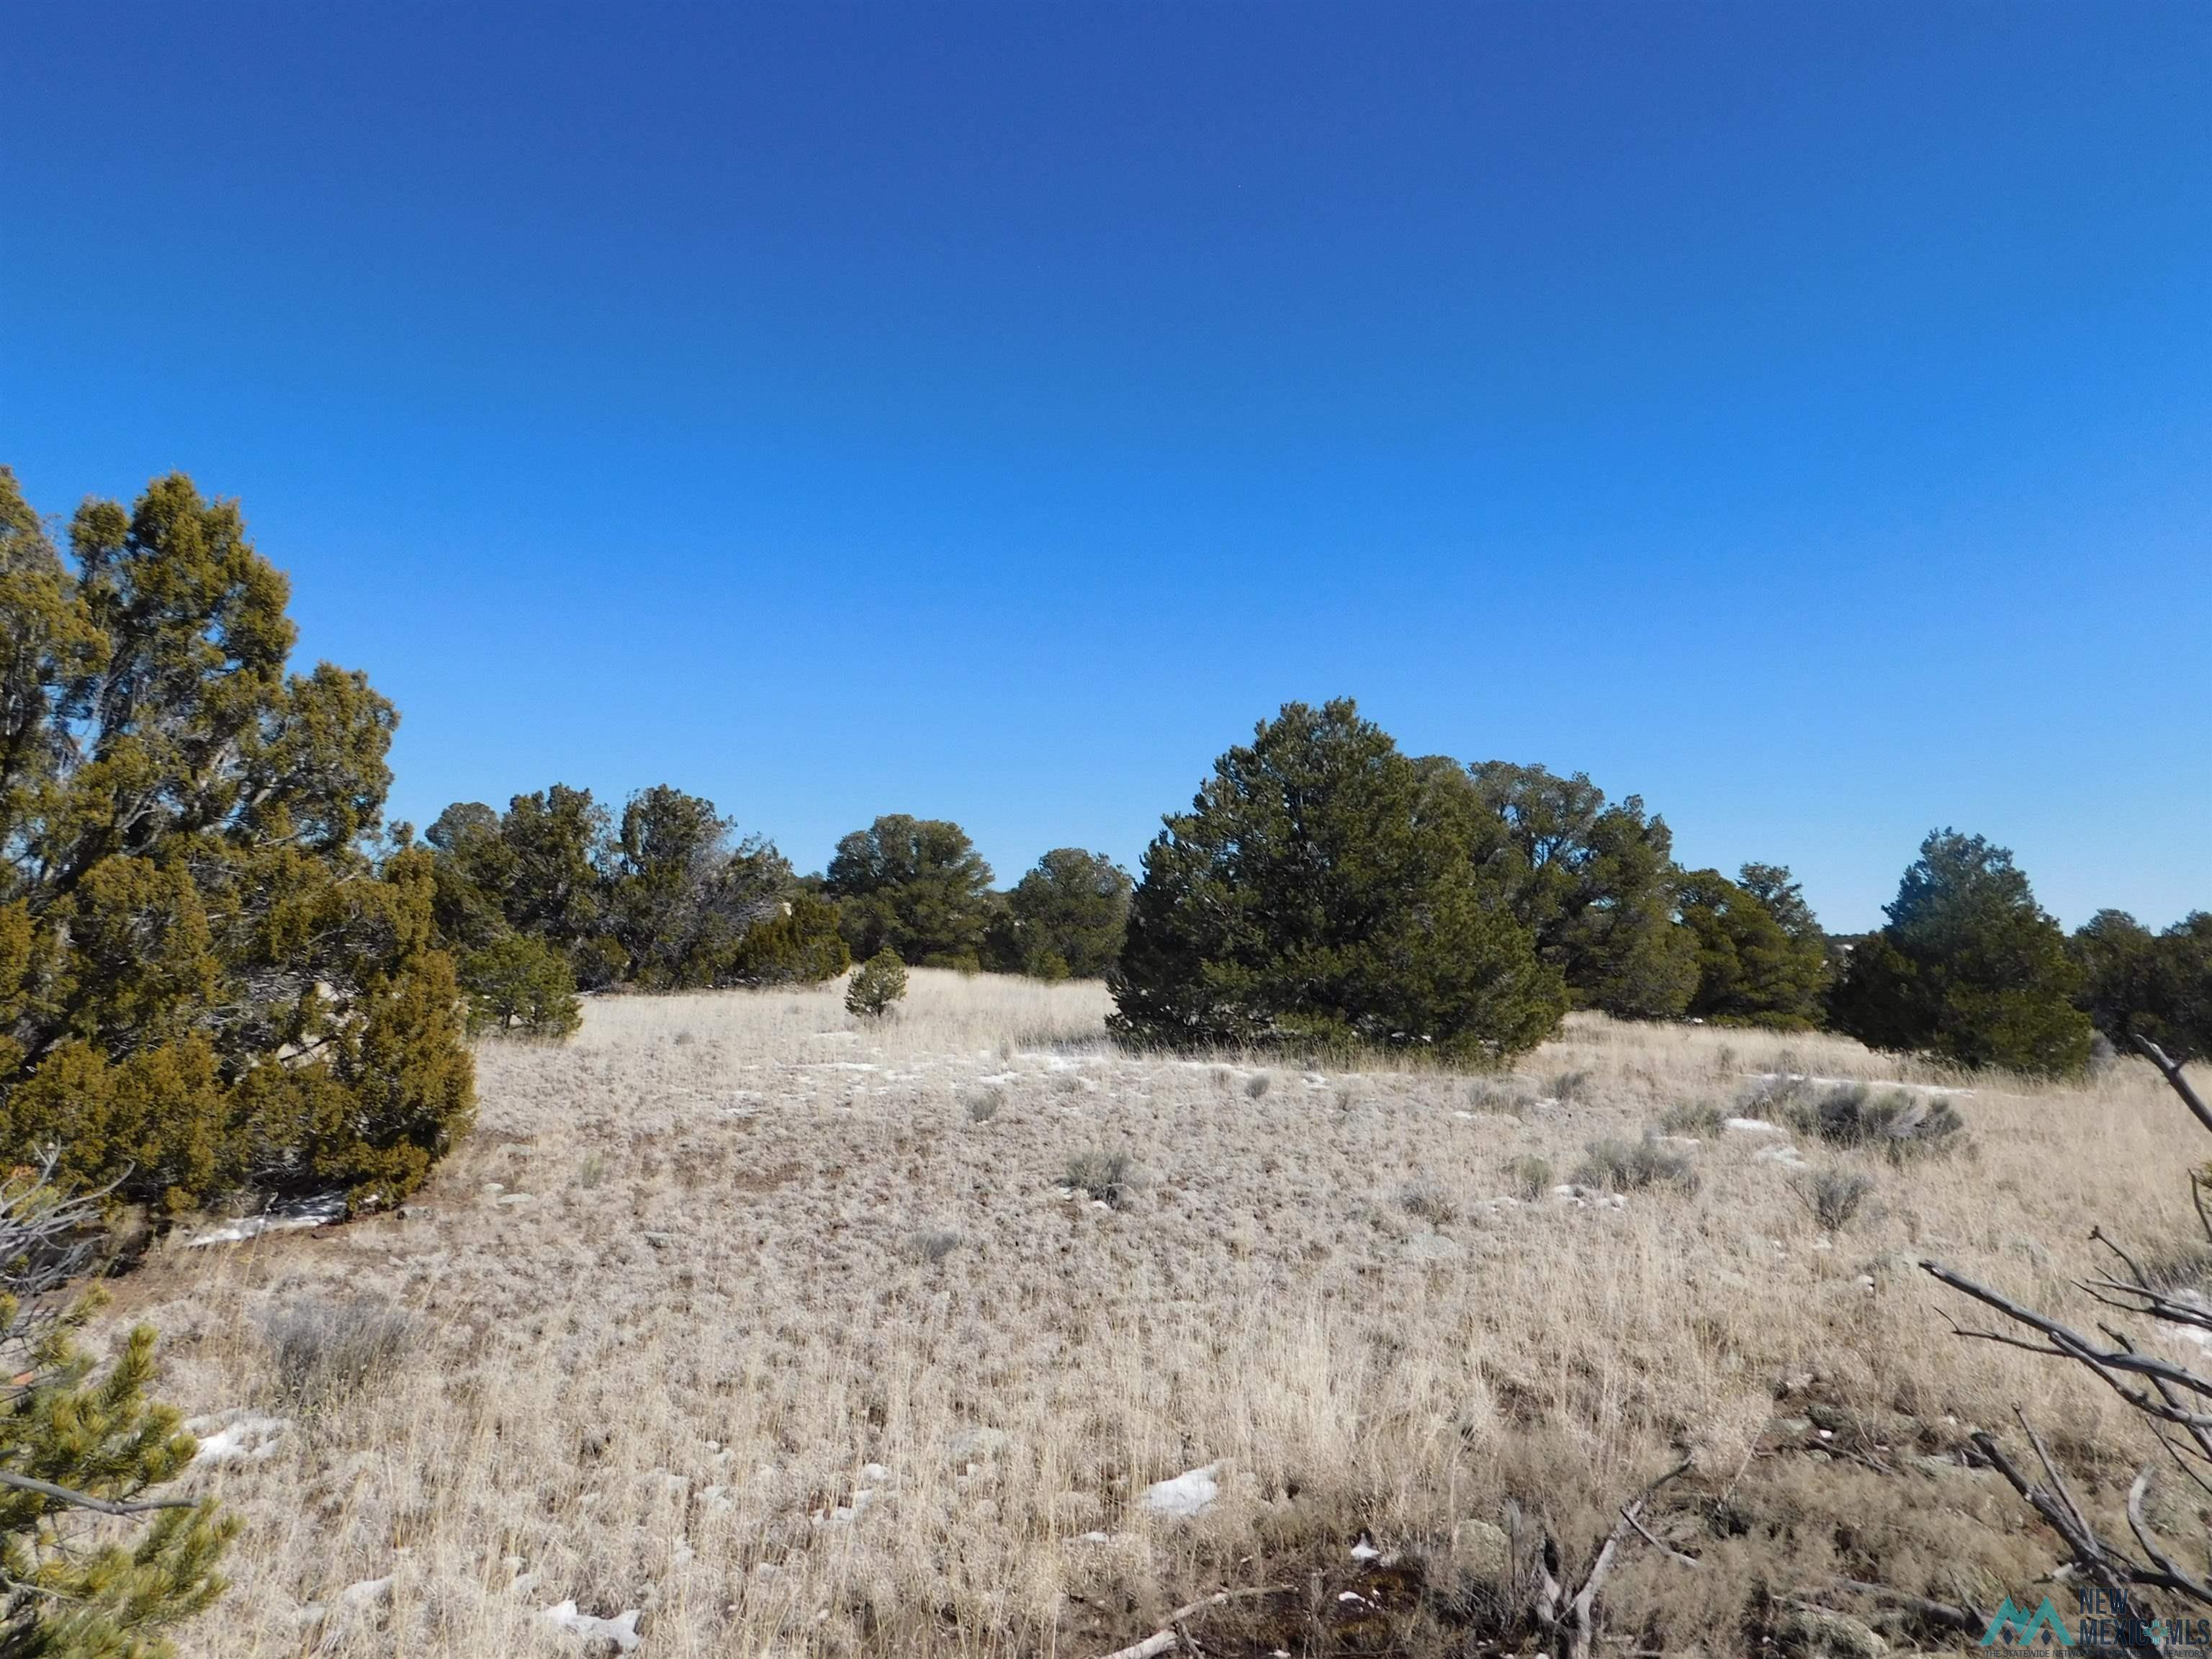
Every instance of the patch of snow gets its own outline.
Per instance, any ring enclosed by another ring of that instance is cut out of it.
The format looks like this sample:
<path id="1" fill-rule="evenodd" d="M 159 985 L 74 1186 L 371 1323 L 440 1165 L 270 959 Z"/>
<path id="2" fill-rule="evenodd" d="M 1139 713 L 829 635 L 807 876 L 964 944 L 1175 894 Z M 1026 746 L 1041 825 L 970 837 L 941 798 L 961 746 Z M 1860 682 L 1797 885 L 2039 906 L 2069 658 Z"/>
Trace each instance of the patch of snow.
<path id="1" fill-rule="evenodd" d="M 1186 1518 L 1200 1516 L 1220 1495 L 1216 1476 L 1220 1465 L 1214 1462 L 1147 1486 L 1139 1498 L 1142 1507 L 1150 1511 Z"/>
<path id="2" fill-rule="evenodd" d="M 1792 1169 L 1806 1167 L 1805 1161 L 1794 1146 L 1788 1143 L 1781 1143 L 1762 1147 L 1754 1156 L 1756 1161 L 1771 1162 Z"/>
<path id="3" fill-rule="evenodd" d="M 276 1206 L 257 1215 L 238 1218 L 200 1234 L 188 1241 L 188 1247 L 196 1248 L 222 1243 L 244 1242 L 264 1233 L 316 1227 L 344 1219 L 347 1211 L 347 1200 L 343 1193 L 328 1193 Z"/>
<path id="4" fill-rule="evenodd" d="M 1767 1120 L 1751 1117 L 1729 1117 L 1724 1121 L 1723 1128 L 1735 1133 L 1778 1134 L 1784 1133 L 1781 1127 Z"/>
<path id="5" fill-rule="evenodd" d="M 1352 1559 L 1357 1562 L 1364 1562 L 1379 1559 L 1382 1553 L 1371 1543 L 1366 1534 L 1363 1534 L 1352 1547 L 1349 1553 Z"/>
<path id="6" fill-rule="evenodd" d="M 188 1419 L 184 1427 L 199 1441 L 192 1462 L 210 1464 L 264 1459 L 274 1454 L 276 1441 L 290 1428 L 289 1421 L 241 1408 Z"/>
<path id="7" fill-rule="evenodd" d="M 601 1638 L 611 1641 L 619 1653 L 629 1653 L 638 1647 L 641 1639 L 636 1628 L 641 1610 L 630 1608 L 612 1620 L 580 1613 L 574 1599 L 544 1610 L 543 1616 L 549 1621 L 586 1639 Z"/>

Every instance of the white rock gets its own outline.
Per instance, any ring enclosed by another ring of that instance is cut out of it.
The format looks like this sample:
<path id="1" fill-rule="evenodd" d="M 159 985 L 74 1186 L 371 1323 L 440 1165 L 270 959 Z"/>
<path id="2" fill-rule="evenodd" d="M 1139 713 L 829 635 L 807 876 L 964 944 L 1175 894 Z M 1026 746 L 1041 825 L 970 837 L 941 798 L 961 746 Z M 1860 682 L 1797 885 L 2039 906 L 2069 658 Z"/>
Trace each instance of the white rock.
<path id="1" fill-rule="evenodd" d="M 356 1582 L 344 1588 L 337 1598 L 342 1606 L 356 1608 L 379 1605 L 389 1600 L 393 1584 L 392 1577 Z"/>
<path id="2" fill-rule="evenodd" d="M 543 1616 L 552 1623 L 587 1639 L 596 1638 L 611 1640 L 619 1652 L 627 1653 L 636 1649 L 641 1639 L 636 1629 L 641 1609 L 629 1609 L 614 1618 L 607 1619 L 580 1613 L 574 1601 L 568 1600 L 544 1611 Z"/>
<path id="3" fill-rule="evenodd" d="M 1146 1487 L 1139 1498 L 1142 1507 L 1153 1512 L 1188 1518 L 1201 1516 L 1220 1494 L 1216 1477 L 1218 1463 L 1206 1465 Z"/>
<path id="4" fill-rule="evenodd" d="M 290 1427 L 289 1421 L 241 1408 L 234 1409 L 189 1419 L 184 1427 L 199 1441 L 193 1462 L 211 1464 L 264 1459 L 275 1453 L 276 1443 Z"/>

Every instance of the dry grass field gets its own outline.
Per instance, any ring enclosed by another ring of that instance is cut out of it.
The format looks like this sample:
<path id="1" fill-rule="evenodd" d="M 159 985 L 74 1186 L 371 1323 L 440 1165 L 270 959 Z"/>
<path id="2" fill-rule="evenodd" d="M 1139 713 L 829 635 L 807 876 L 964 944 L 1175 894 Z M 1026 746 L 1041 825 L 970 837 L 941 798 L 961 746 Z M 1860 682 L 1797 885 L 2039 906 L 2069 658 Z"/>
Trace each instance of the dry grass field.
<path id="1" fill-rule="evenodd" d="M 1124 1054 L 1104 1040 L 1103 990 L 921 972 L 895 1018 L 863 1029 L 830 990 L 599 1000 L 568 1046 L 484 1046 L 478 1128 L 402 1214 L 195 1249 L 183 1230 L 121 1285 L 115 1320 L 152 1319 L 165 1333 L 166 1395 L 196 1414 L 246 1408 L 283 1422 L 264 1449 L 195 1475 L 247 1517 L 228 1599 L 181 1640 L 192 1656 L 557 1655 L 611 1650 L 544 1611 L 635 1620 L 642 1656 L 1101 1654 L 1153 1632 L 1169 1609 L 1220 1587 L 1287 1585 L 1198 1621 L 1213 1653 L 1458 1652 L 1479 1645 L 1513 1514 L 1547 1526 L 1577 1575 L 1623 1499 L 1692 1451 L 1647 1519 L 1695 1568 L 1632 1539 L 1606 1592 L 1614 1652 L 1735 1651 L 1758 1586 L 1849 1609 L 1909 1640 L 1834 1575 L 1989 1604 L 2049 1573 L 2056 1554 L 1996 1478 L 1956 1461 L 1966 1434 L 2025 1404 L 2100 1509 L 2117 1505 L 2140 1445 L 2120 1409 L 2057 1364 L 1949 1334 L 1957 1301 L 1910 1266 L 1933 1254 L 2033 1302 L 2078 1315 L 2092 1220 L 2177 1261 L 2195 1233 L 2179 1168 L 2191 1128 L 2148 1067 L 2125 1066 L 2087 1088 L 1947 1078 L 1833 1040 L 1577 1019 L 1508 1085 L 1415 1068 L 1323 1073 L 1244 1057 L 1200 1062 Z M 1964 1146 L 1904 1163 L 1721 1124 L 1763 1072 L 1967 1085 Z M 1636 1140 L 1669 1114 L 1694 1177 L 1607 1198 L 1559 1196 L 1595 1139 Z M 1849 1164 L 1875 1184 L 1848 1226 L 1822 1232 L 1787 1144 L 1814 1170 Z M 1146 1486 L 1204 1467 L 1217 1494 L 1195 1516 L 1148 1509 Z"/>

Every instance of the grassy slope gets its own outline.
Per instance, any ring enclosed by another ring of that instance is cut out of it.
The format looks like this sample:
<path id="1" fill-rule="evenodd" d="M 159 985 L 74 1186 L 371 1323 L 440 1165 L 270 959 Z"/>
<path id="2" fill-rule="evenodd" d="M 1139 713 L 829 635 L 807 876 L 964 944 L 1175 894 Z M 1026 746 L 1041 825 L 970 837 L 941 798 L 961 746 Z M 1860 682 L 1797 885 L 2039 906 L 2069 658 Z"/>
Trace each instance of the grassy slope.
<path id="1" fill-rule="evenodd" d="M 1612 1624 L 1671 1648 L 1729 1645 L 1754 1581 L 1802 1589 L 1832 1571 L 1990 1604 L 2049 1569 L 2053 1553 L 1992 1477 L 1930 1462 L 2022 1403 L 2057 1446 L 2102 1474 L 2087 1501 L 2115 1505 L 2139 1448 L 2115 1407 L 2050 1363 L 1948 1334 L 1949 1297 L 1894 1259 L 1931 1252 L 2048 1308 L 2080 1313 L 2088 1222 L 2101 1216 L 2153 1254 L 2191 1237 L 2179 1161 L 2190 1127 L 2142 1066 L 2083 1091 L 1989 1082 L 1962 1102 L 1973 1144 L 1960 1155 L 1891 1170 L 1848 1231 L 1824 1238 L 1759 1136 L 1708 1137 L 1697 1191 L 1637 1193 L 1624 1208 L 1498 1202 L 1516 1157 L 1545 1155 L 1565 1178 L 1596 1136 L 1635 1136 L 1670 1105 L 1734 1103 L 1749 1071 L 1942 1080 L 1838 1041 L 1577 1021 L 1522 1073 L 1589 1073 L 1579 1098 L 1521 1117 L 1473 1109 L 1466 1079 L 1134 1059 L 1099 1042 L 1102 992 L 917 972 L 909 1004 L 881 1029 L 859 1029 L 830 991 L 600 1001 L 568 1048 L 487 1047 L 481 1127 L 404 1215 L 210 1250 L 167 1249 L 127 1284 L 118 1318 L 152 1317 L 168 1336 L 169 1394 L 191 1410 L 268 1404 L 298 1419 L 272 1458 L 205 1476 L 249 1516 L 229 1599 L 183 1638 L 187 1656 L 301 1653 L 301 1605 L 390 1574 L 389 1601 L 349 1620 L 331 1652 L 435 1656 L 578 1652 L 535 1611 L 569 1597 L 600 1614 L 644 1607 L 647 1655 L 1100 1651 L 1146 1633 L 1166 1608 L 1222 1583 L 1296 1583 L 1296 1608 L 1266 1604 L 1262 1644 L 1309 1640 L 1310 1569 L 1325 1573 L 1322 1626 L 1415 1652 L 1444 1639 L 1425 1615 L 1365 1614 L 1334 1597 L 1359 1530 L 1447 1570 L 1455 1527 L 1465 1565 L 1513 1499 L 1583 1553 L 1621 1499 L 1692 1448 L 1700 1462 L 1654 1523 L 1706 1562 L 1694 1573 L 1634 1546 L 1611 1583 Z M 264 1322 L 318 1298 L 398 1303 L 412 1334 L 365 1387 L 305 1413 L 281 1401 Z M 1131 1151 L 1143 1182 L 1121 1211 L 1060 1195 L 1071 1155 Z M 1133 1500 L 1144 1484 L 1215 1462 L 1223 1497 L 1196 1522 L 1148 1517 Z M 884 1494 L 851 1523 L 814 1523 L 867 1486 Z M 956 1436 L 979 1425 L 1005 1437 L 955 1457 Z"/>

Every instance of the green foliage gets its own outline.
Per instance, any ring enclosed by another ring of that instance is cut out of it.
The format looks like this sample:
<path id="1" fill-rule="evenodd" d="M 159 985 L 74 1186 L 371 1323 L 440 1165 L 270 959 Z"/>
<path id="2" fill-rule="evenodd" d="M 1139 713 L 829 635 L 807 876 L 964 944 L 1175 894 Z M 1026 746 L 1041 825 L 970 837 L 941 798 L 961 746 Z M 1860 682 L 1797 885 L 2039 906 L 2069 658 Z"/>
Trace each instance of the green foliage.
<path id="1" fill-rule="evenodd" d="M 1929 1051 L 1966 1065 L 2000 1066 L 2032 1074 L 2078 1073 L 2089 1058 L 2091 1020 L 2072 1005 L 2081 977 L 2056 922 L 2035 903 L 2028 882 L 2007 850 L 1948 830 L 1929 834 L 1887 909 L 1888 926 L 1857 944 L 1830 996 L 1831 1015 L 1837 1026 L 1874 1048 Z"/>
<path id="2" fill-rule="evenodd" d="M 1696 940 L 1674 922 L 1676 869 L 1671 858 L 1671 833 L 1662 818 L 1645 816 L 1641 798 L 1632 796 L 1613 805 L 1583 773 L 1563 779 L 1537 767 L 1488 761 L 1467 770 L 1489 817 L 1475 856 L 1503 884 L 1511 913 L 1534 933 L 1540 959 L 1560 973 L 1576 1006 L 1596 1008 L 1621 1018 L 1672 1018 L 1683 1013 L 1697 985 Z"/>
<path id="3" fill-rule="evenodd" d="M 908 988 L 906 967 L 896 952 L 887 948 L 865 962 L 854 974 L 844 1000 L 847 1010 L 854 1015 L 872 1019 L 883 1017 L 893 1005 L 905 997 Z"/>
<path id="4" fill-rule="evenodd" d="M 1256 728 L 1253 744 L 1224 753 L 1188 812 L 1170 816 L 1147 852 L 1114 984 L 1115 1030 L 1133 1039 L 1176 1046 L 1419 1044 L 1440 1055 L 1489 1062 L 1535 1046 L 1556 1029 L 1565 1002 L 1557 974 L 1537 962 L 1529 936 L 1476 874 L 1473 799 L 1455 771 L 1411 761 L 1347 700 L 1317 709 L 1295 702 Z"/>
<path id="5" fill-rule="evenodd" d="M 1583 1160 L 1572 1178 L 1577 1186 L 1614 1193 L 1638 1192 L 1656 1186 L 1668 1186 L 1686 1193 L 1695 1191 L 1700 1182 L 1691 1158 L 1668 1147 L 1649 1133 L 1638 1142 L 1607 1137 L 1589 1143 Z"/>
<path id="6" fill-rule="evenodd" d="M 0 1365 L 13 1382 L 0 1411 L 0 1468 L 104 1504 L 165 1503 L 154 1490 L 185 1471 L 197 1448 L 175 1411 L 145 1397 L 155 1374 L 155 1333 L 143 1326 L 131 1330 L 114 1360 L 102 1370 L 79 1343 L 79 1332 L 98 1305 L 96 1295 L 54 1307 L 63 1286 L 89 1265 L 81 1234 L 97 1221 L 95 1204 L 59 1205 L 42 1176 L 18 1175 L 0 1189 Z M 9 1659 L 160 1659 L 173 1651 L 163 1632 L 206 1609 L 226 1589 L 216 1568 L 238 1526 L 210 1499 L 157 1509 L 120 1536 L 110 1527 L 93 1534 L 85 1507 L 67 1497 L 9 1487 L 0 1490 L 0 1655 Z"/>
<path id="7" fill-rule="evenodd" d="M 839 904 L 845 939 L 855 959 L 868 959 L 888 949 L 910 965 L 976 968 L 981 963 L 994 915 L 990 870 L 957 823 L 889 814 L 841 840 L 825 873 L 823 893 Z"/>
<path id="8" fill-rule="evenodd" d="M 2123 912 L 2102 910 L 2071 938 L 2069 950 L 2083 978 L 2077 1004 L 2119 1050 L 2130 1051 L 2132 1036 L 2138 1034 L 2155 1042 L 2178 1064 L 2212 1055 L 2212 912 L 2195 912 L 2157 935 Z"/>
<path id="9" fill-rule="evenodd" d="M 572 1034 L 581 1023 L 581 1007 L 567 958 L 543 940 L 530 935 L 510 934 L 463 957 L 459 981 L 469 999 L 471 1028 L 476 1030 L 520 1030 L 533 1036 L 560 1038 Z"/>
<path id="10" fill-rule="evenodd" d="M 630 976 L 645 989 L 683 988 L 726 982 L 743 940 L 750 927 L 778 914 L 793 874 L 773 846 L 757 839 L 734 843 L 732 826 L 718 816 L 713 802 L 659 785 L 632 798 L 625 809 L 608 870 L 607 892 L 613 935 L 627 955 Z"/>
<path id="11" fill-rule="evenodd" d="M 426 834 L 434 854 L 440 937 L 456 948 L 483 949 L 513 933 L 540 939 L 564 955 L 577 986 L 592 991 L 626 982 L 650 991 L 744 983 L 815 982 L 842 971 L 848 960 L 824 946 L 817 908 L 788 926 L 799 889 L 787 860 L 765 839 L 739 839 L 712 801 L 659 785 L 630 798 L 617 826 L 588 792 L 556 785 L 548 791 L 514 797 L 503 815 L 477 802 L 450 805 Z"/>
<path id="12" fill-rule="evenodd" d="M 1965 1120 L 1947 1097 L 1907 1090 L 1875 1090 L 1858 1083 L 1808 1090 L 1793 1088 L 1782 1103 L 1782 1115 L 1793 1127 L 1838 1147 L 1881 1152 L 1897 1162 L 1922 1153 L 1952 1150 L 1963 1142 Z"/>
<path id="13" fill-rule="evenodd" d="M 397 716 L 362 677 L 323 664 L 306 676 L 285 671 L 293 641 L 285 579 L 252 550 L 234 504 L 205 501 L 181 475 L 156 481 L 132 507 L 88 501 L 70 526 L 74 567 L 62 560 L 3 468 L 0 474 L 0 1156 L 27 1162 L 41 1147 L 59 1147 L 58 1176 L 182 1207 L 245 1182 L 342 1181 L 362 1200 L 398 1199 L 469 1120 L 472 1096 L 451 961 L 435 946 L 435 876 L 427 858 L 403 852 L 378 865 L 369 853 L 390 779 L 385 758 Z"/>
<path id="14" fill-rule="evenodd" d="M 1104 855 L 1075 848 L 1060 848 L 1048 852 L 1009 893 L 992 927 L 988 960 L 992 967 L 1048 980 L 1103 978 L 1117 960 L 1126 932 L 1133 884 L 1129 875 Z"/>
<path id="15" fill-rule="evenodd" d="M 818 895 L 801 890 L 782 902 L 776 914 L 750 928 L 741 941 L 732 964 L 732 976 L 740 982 L 758 985 L 813 985 L 837 977 L 851 966 L 851 955 L 840 931 L 840 915 L 836 906 Z"/>
<path id="16" fill-rule="evenodd" d="M 1808 1029 L 1820 1019 L 1827 979 L 1826 943 L 1784 868 L 1746 865 L 1746 878 L 1760 881 L 1768 896 L 1706 869 L 1681 876 L 1676 890 L 1683 924 L 1696 942 L 1697 984 L 1686 1012 L 1714 1022 L 1789 1030 Z M 1788 915 L 1796 931 L 1782 921 Z"/>

